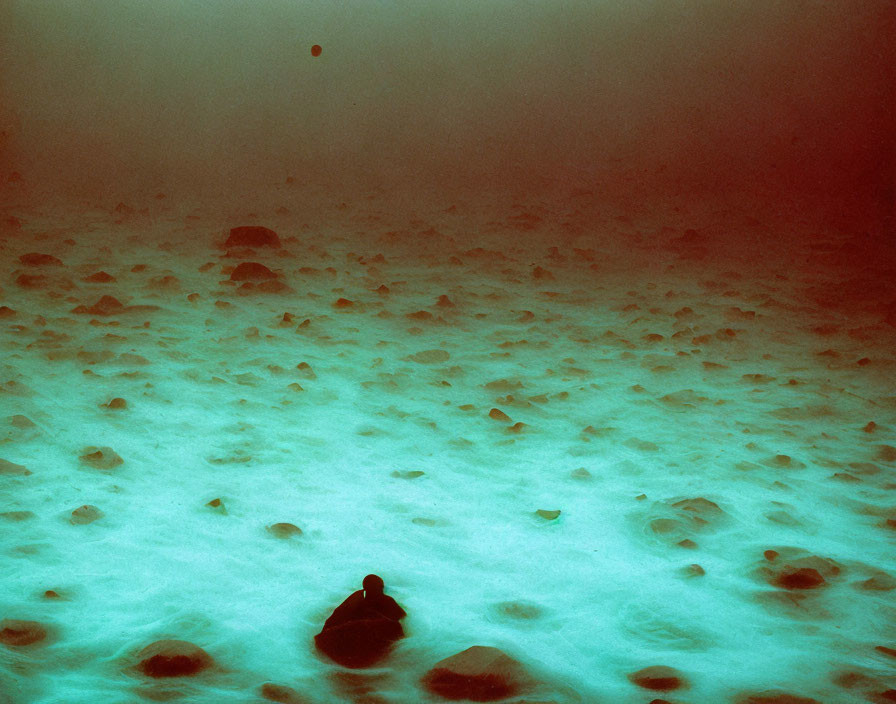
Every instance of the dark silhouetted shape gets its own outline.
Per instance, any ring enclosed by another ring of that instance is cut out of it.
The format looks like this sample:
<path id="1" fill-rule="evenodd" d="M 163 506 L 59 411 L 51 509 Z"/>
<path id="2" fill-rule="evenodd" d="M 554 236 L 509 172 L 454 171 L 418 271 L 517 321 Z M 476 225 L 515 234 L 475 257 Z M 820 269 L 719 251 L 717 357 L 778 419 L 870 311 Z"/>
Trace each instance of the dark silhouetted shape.
<path id="1" fill-rule="evenodd" d="M 351 668 L 369 667 L 387 655 L 395 642 L 405 636 L 400 621 L 407 613 L 390 597 L 384 594 L 384 582 L 378 575 L 366 575 L 363 581 L 363 589 L 353 593 L 335 609 L 325 623 L 321 632 L 315 636 L 315 643 L 318 649 L 338 664 Z"/>

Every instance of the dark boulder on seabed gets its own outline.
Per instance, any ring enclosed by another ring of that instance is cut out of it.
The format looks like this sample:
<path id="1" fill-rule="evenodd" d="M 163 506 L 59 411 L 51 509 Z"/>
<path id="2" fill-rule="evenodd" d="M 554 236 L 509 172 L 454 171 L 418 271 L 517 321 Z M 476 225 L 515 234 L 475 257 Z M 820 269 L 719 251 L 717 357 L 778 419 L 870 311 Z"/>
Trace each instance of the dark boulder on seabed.
<path id="1" fill-rule="evenodd" d="M 388 655 L 395 643 L 404 636 L 402 625 L 397 621 L 382 617 L 372 617 L 348 622 L 324 630 L 315 637 L 315 644 L 318 649 L 336 663 L 348 668 L 366 668 L 378 663 Z"/>
<path id="2" fill-rule="evenodd" d="M 239 226 L 231 229 L 228 238 L 224 245 L 228 247 L 258 247 L 262 246 L 279 247 L 281 246 L 279 238 L 276 232 L 265 227 L 259 226 Z"/>
<path id="3" fill-rule="evenodd" d="M 522 665 L 497 648 L 484 646 L 474 646 L 438 662 L 425 674 L 422 685 L 430 692 L 448 700 L 469 700 L 479 702 L 497 701 L 517 694 L 531 686 L 533 681 Z"/>
<path id="4" fill-rule="evenodd" d="M 44 640 L 47 636 L 47 629 L 40 623 L 36 621 L 11 619 L 0 620 L 0 641 L 3 645 L 17 647 L 26 646 L 34 644 Z"/>

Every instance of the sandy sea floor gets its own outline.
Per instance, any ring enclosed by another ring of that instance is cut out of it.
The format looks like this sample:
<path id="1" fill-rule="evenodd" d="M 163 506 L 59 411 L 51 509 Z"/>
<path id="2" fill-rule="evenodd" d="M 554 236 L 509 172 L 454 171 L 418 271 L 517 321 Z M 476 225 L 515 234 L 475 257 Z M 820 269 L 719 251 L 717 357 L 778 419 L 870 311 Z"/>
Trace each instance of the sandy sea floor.
<path id="1" fill-rule="evenodd" d="M 855 241 L 796 216 L 758 217 L 747 204 L 606 206 L 586 190 L 553 199 L 446 198 L 400 206 L 374 192 L 307 202 L 283 183 L 249 208 L 146 196 L 124 203 L 9 204 L 2 212 L 0 342 L 0 618 L 38 621 L 48 636 L 30 646 L 0 645 L 0 703 L 261 702 L 264 682 L 291 687 L 292 702 L 394 704 L 443 701 L 421 689 L 419 680 L 435 662 L 475 644 L 497 647 L 524 665 L 538 685 L 508 701 L 635 704 L 661 698 L 682 704 L 816 701 L 831 704 L 893 701 L 896 603 L 896 330 L 886 308 L 888 262 L 857 251 Z M 405 637 L 382 668 L 344 671 L 315 653 L 310 642 L 328 614 L 373 571 L 408 613 Z M 217 666 L 194 677 L 153 680 L 131 669 L 142 647 L 168 637 L 203 647 Z M 239 225 L 264 225 L 279 233 L 280 247 L 224 248 L 228 230 Z M 656 664 L 676 669 L 681 687 L 655 693 L 634 684 L 627 675 Z M 231 280 L 243 262 L 262 264 L 274 278 L 257 278 Z M 290 522 L 301 531 L 281 538 L 268 528 Z"/>

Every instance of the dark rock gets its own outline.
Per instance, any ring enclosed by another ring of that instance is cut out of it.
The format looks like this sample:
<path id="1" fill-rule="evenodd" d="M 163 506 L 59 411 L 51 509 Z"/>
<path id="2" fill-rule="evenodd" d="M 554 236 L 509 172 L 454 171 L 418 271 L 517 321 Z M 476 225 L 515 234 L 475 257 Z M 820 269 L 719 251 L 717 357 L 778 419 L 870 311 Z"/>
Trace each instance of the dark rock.
<path id="1" fill-rule="evenodd" d="M 422 310 L 406 314 L 405 317 L 412 320 L 431 320 L 434 318 L 433 314 L 428 311 Z"/>
<path id="2" fill-rule="evenodd" d="M 0 518 L 16 522 L 24 521 L 35 517 L 34 513 L 30 511 L 10 511 L 6 512 L 0 512 Z"/>
<path id="3" fill-rule="evenodd" d="M 868 579 L 857 583 L 854 586 L 859 589 L 869 591 L 891 591 L 896 589 L 896 578 L 883 571 L 876 573 Z"/>
<path id="4" fill-rule="evenodd" d="M 0 620 L 0 643 L 9 646 L 17 647 L 30 645 L 41 641 L 45 639 L 47 635 L 45 627 L 38 622 L 34 621 L 9 619 Z"/>
<path id="5" fill-rule="evenodd" d="M 32 473 L 26 466 L 17 464 L 0 458 L 0 476 L 11 476 L 15 475 L 24 476 L 30 476 Z"/>
<path id="6" fill-rule="evenodd" d="M 27 253 L 19 257 L 19 260 L 22 264 L 30 266 L 63 266 L 63 262 L 54 256 L 48 254 L 38 253 Z"/>
<path id="7" fill-rule="evenodd" d="M 138 669 L 146 675 L 154 678 L 188 676 L 194 675 L 206 669 L 214 664 L 213 659 L 201 648 L 189 642 L 181 640 L 161 640 L 153 643 L 144 648 L 137 656 L 139 660 Z"/>
<path id="8" fill-rule="evenodd" d="M 546 520 L 551 521 L 557 519 L 561 514 L 561 510 L 553 509 L 555 510 L 547 509 L 539 509 L 535 511 L 535 515 L 540 518 Z"/>
<path id="9" fill-rule="evenodd" d="M 316 374 L 308 363 L 303 361 L 298 364 L 296 368 L 302 375 L 305 379 L 315 379 L 317 378 Z"/>
<path id="10" fill-rule="evenodd" d="M 829 478 L 848 483 L 858 483 L 862 481 L 861 478 L 855 476 L 851 474 L 843 472 L 838 472 L 833 474 Z"/>
<path id="11" fill-rule="evenodd" d="M 262 264 L 255 262 L 241 262 L 233 271 L 230 276 L 231 281 L 263 280 L 276 278 L 277 275 L 267 267 Z"/>
<path id="12" fill-rule="evenodd" d="M 532 682 L 521 664 L 511 658 L 499 649 L 485 646 L 474 646 L 438 662 L 424 676 L 423 683 L 428 691 L 449 700 L 460 700 L 464 699 L 481 702 L 497 701 L 516 694 Z"/>
<path id="13" fill-rule="evenodd" d="M 276 232 L 265 227 L 257 226 L 239 226 L 231 229 L 228 238 L 224 245 L 228 247 L 258 247 L 263 246 L 280 247 L 281 245 L 279 238 Z"/>
<path id="14" fill-rule="evenodd" d="M 703 522 L 708 522 L 714 518 L 724 515 L 724 511 L 715 503 L 702 497 L 689 498 L 671 504 L 672 507 L 693 516 L 700 516 Z"/>
<path id="15" fill-rule="evenodd" d="M 687 682 L 681 673 L 671 667 L 661 666 L 651 666 L 628 675 L 628 679 L 635 684 L 643 688 L 655 691 L 670 691 L 689 686 Z"/>
<path id="16" fill-rule="evenodd" d="M 85 454 L 78 457 L 81 462 L 97 469 L 108 470 L 115 468 L 123 463 L 123 459 L 110 447 L 94 447 L 92 446 L 84 449 Z"/>
<path id="17" fill-rule="evenodd" d="M 812 568 L 792 568 L 787 566 L 773 578 L 771 583 L 775 586 L 781 587 L 787 589 L 811 589 L 820 587 L 826 584 L 825 580 L 819 572 Z"/>
<path id="18" fill-rule="evenodd" d="M 85 282 L 96 283 L 112 283 L 116 282 L 116 278 L 104 271 L 100 271 L 81 279 Z"/>
<path id="19" fill-rule="evenodd" d="M 10 425 L 20 429 L 26 429 L 36 427 L 36 424 L 27 417 L 20 414 L 9 416 Z"/>
<path id="20" fill-rule="evenodd" d="M 889 445 L 883 444 L 878 446 L 877 452 L 875 458 L 878 460 L 890 463 L 896 462 L 896 447 Z"/>
<path id="21" fill-rule="evenodd" d="M 704 576 L 705 572 L 704 568 L 700 565 L 695 563 L 696 564 L 691 564 L 684 568 L 683 572 L 686 577 L 697 577 Z"/>
<path id="22" fill-rule="evenodd" d="M 381 660 L 390 652 L 394 643 L 404 637 L 404 632 L 400 622 L 383 617 L 354 620 L 327 628 L 315 636 L 315 644 L 318 650 L 340 665 L 350 668 L 360 668 L 369 667 Z"/>
<path id="23" fill-rule="evenodd" d="M 205 504 L 205 506 L 223 515 L 227 514 L 226 508 L 220 498 L 215 498 Z"/>
<path id="24" fill-rule="evenodd" d="M 670 518 L 658 518 L 650 521 L 648 525 L 651 530 L 656 534 L 661 535 L 675 535 L 685 529 L 681 522 Z"/>
<path id="25" fill-rule="evenodd" d="M 761 563 L 758 571 L 770 585 L 789 590 L 804 590 L 817 588 L 825 586 L 828 580 L 838 576 L 841 571 L 840 566 L 833 560 L 809 554 L 805 550 L 791 547 L 779 547 L 774 551 L 780 554 L 773 562 L 765 560 Z"/>
<path id="26" fill-rule="evenodd" d="M 70 312 L 80 314 L 103 315 L 112 315 L 123 312 L 125 308 L 121 302 L 112 296 L 104 295 L 93 306 L 87 307 L 83 305 L 78 306 Z"/>
<path id="27" fill-rule="evenodd" d="M 38 274 L 33 275 L 21 274 L 15 279 L 17 285 L 23 288 L 40 288 L 49 284 L 49 279 L 45 276 Z"/>
<path id="28" fill-rule="evenodd" d="M 83 505 L 72 511 L 69 522 L 74 525 L 85 525 L 93 522 L 103 517 L 104 513 L 95 506 L 91 505 Z"/>
<path id="29" fill-rule="evenodd" d="M 425 473 L 420 470 L 395 470 L 389 474 L 391 477 L 409 480 L 412 480 L 424 475 Z"/>
<path id="30" fill-rule="evenodd" d="M 294 535 L 301 535 L 302 533 L 301 529 L 297 526 L 291 523 L 285 522 L 281 522 L 270 525 L 267 529 L 270 533 L 276 537 L 286 539 L 291 537 Z"/>
<path id="31" fill-rule="evenodd" d="M 854 689 L 859 687 L 867 689 L 877 685 L 877 681 L 872 677 L 862 672 L 850 670 L 838 670 L 830 673 L 830 681 L 837 686 L 846 689 Z"/>
<path id="32" fill-rule="evenodd" d="M 703 497 L 696 497 L 675 501 L 669 500 L 655 503 L 644 511 L 646 515 L 645 532 L 649 540 L 656 540 L 669 546 L 676 545 L 687 548 L 696 548 L 695 534 L 710 530 L 727 520 L 727 515 L 717 504 Z"/>
<path id="33" fill-rule="evenodd" d="M 743 695 L 736 700 L 736 704 L 822 704 L 819 701 L 811 698 L 803 697 L 775 690 L 767 690 L 765 691 Z"/>
<path id="34" fill-rule="evenodd" d="M 147 284 L 148 288 L 161 291 L 171 292 L 180 291 L 180 281 L 176 276 L 170 275 L 164 275 L 162 276 L 150 278 Z"/>

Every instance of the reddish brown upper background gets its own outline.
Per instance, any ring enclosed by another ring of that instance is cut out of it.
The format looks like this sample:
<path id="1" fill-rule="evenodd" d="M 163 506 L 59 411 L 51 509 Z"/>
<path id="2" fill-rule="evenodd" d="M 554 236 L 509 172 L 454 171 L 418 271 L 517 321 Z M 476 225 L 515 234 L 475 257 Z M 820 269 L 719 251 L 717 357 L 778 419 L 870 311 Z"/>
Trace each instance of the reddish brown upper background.
<path id="1" fill-rule="evenodd" d="M 759 202 L 781 202 L 782 195 L 798 207 L 821 210 L 845 227 L 884 231 L 891 223 L 894 187 L 893 106 L 894 9 L 890 0 L 627 1 L 347 2 L 272 0 L 252 3 L 120 0 L 62 0 L 44 3 L 14 0 L 0 4 L 0 117 L 2 176 L 18 171 L 31 186 L 113 198 L 165 188 L 170 191 L 245 194 L 291 175 L 300 182 L 407 191 L 512 190 L 540 193 L 569 188 L 595 188 L 607 196 L 696 198 L 738 191 Z M 314 43 L 323 46 L 319 58 L 310 53 Z"/>

